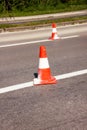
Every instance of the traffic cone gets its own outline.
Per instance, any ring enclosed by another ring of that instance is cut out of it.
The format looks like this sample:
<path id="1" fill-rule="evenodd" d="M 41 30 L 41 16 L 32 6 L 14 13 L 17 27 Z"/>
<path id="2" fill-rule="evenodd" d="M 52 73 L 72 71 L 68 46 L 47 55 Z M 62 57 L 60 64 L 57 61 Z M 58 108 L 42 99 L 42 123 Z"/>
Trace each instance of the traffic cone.
<path id="1" fill-rule="evenodd" d="M 56 24 L 54 22 L 52 25 L 52 34 L 50 38 L 48 38 L 52 40 L 59 39 L 58 35 L 57 34 Z"/>
<path id="2" fill-rule="evenodd" d="M 46 50 L 45 46 L 40 46 L 39 60 L 39 67 L 38 72 L 38 76 L 36 79 L 35 77 L 33 81 L 34 85 L 38 85 L 49 84 L 55 84 L 56 82 L 56 78 L 52 76 L 51 75 L 51 71 L 49 65 L 48 58 L 47 57 Z"/>

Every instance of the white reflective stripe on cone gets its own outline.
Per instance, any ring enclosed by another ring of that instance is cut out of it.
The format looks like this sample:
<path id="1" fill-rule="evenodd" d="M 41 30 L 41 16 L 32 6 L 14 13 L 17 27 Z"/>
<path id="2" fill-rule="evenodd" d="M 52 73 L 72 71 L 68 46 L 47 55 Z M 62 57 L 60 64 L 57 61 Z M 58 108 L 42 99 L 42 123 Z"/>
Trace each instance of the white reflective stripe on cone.
<path id="1" fill-rule="evenodd" d="M 39 61 L 39 69 L 42 69 L 49 68 L 48 58 L 40 58 Z"/>
<path id="2" fill-rule="evenodd" d="M 52 32 L 55 33 L 53 32 L 57 32 L 56 28 L 53 28 Z"/>

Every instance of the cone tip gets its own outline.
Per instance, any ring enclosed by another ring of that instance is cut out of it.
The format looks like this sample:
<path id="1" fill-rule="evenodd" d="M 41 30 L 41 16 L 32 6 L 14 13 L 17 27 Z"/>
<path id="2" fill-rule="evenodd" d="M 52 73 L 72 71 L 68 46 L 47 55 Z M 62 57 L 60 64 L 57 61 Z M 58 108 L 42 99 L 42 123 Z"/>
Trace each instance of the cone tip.
<path id="1" fill-rule="evenodd" d="M 56 23 L 52 23 L 52 28 L 56 28 Z"/>
<path id="2" fill-rule="evenodd" d="M 47 57 L 46 50 L 45 46 L 40 46 L 40 50 L 39 57 L 42 58 L 46 58 Z"/>

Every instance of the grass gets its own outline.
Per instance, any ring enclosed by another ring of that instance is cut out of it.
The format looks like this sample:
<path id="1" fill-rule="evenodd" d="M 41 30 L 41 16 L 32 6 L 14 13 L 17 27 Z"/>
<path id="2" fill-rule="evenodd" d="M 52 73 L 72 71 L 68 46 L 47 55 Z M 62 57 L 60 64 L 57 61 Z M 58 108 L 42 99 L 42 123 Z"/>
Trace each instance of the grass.
<path id="1" fill-rule="evenodd" d="M 55 13 L 64 12 L 76 11 L 80 10 L 87 9 L 87 5 L 67 5 L 61 4 L 61 5 L 55 8 L 53 7 L 48 7 L 44 8 L 43 6 L 43 8 L 35 9 L 30 8 L 26 10 L 19 12 L 21 11 L 12 10 L 14 11 L 10 13 L 6 12 L 0 13 L 0 17 L 3 17 L 1 18 L 6 17 L 4 18 L 9 17 L 26 16 L 45 14 Z M 80 19 L 80 21 L 83 20 L 87 20 L 87 16 L 78 16 L 80 17 L 67 18 L 55 19 L 45 20 L 34 22 L 29 22 L 18 24 L 0 24 L 0 29 L 1 29 L 5 30 L 6 28 L 21 27 L 30 26 L 28 27 L 32 26 L 30 27 L 34 26 L 43 25 L 50 24 L 54 22 L 60 24 L 64 23 L 65 22 L 73 22 L 77 21 L 77 23 Z"/>
<path id="2" fill-rule="evenodd" d="M 45 7 L 34 9 L 36 8 L 30 8 L 23 10 L 19 11 L 15 10 L 13 10 L 13 12 L 8 13 L 8 12 L 4 10 L 1 14 L 0 12 L 0 17 L 9 17 L 24 16 L 29 16 L 36 15 L 40 14 L 38 15 L 43 14 L 48 14 L 53 13 L 66 12 L 75 11 L 87 9 L 87 5 L 86 4 L 82 5 L 69 5 L 67 4 L 63 5 L 65 4 L 61 4 L 57 7 Z"/>
<path id="3" fill-rule="evenodd" d="M 38 10 L 32 11 L 32 10 L 21 12 L 23 11 L 19 12 L 17 11 L 13 12 L 13 16 L 29 16 L 36 15 L 40 14 L 38 15 L 45 14 L 57 13 L 64 12 L 75 11 L 87 9 L 87 5 L 76 5 L 78 6 L 74 5 L 69 5 L 71 6 L 60 6 L 60 9 L 59 7 L 57 8 L 52 7 L 54 8 L 46 8 L 48 9 L 44 8 L 42 9 L 44 10 Z M 12 14 L 11 13 L 11 15 L 12 15 Z"/>

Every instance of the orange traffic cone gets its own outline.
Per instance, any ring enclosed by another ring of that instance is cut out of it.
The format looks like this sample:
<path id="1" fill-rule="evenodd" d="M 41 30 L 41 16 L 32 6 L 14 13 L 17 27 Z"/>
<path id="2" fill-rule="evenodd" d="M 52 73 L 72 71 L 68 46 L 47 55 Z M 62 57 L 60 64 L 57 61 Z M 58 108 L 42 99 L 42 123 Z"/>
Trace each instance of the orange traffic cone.
<path id="1" fill-rule="evenodd" d="M 59 39 L 58 34 L 57 36 L 56 24 L 54 22 L 52 25 L 52 34 L 50 38 L 48 39 L 54 40 L 55 39 Z"/>
<path id="2" fill-rule="evenodd" d="M 49 66 L 48 60 L 46 52 L 46 48 L 44 46 L 40 46 L 40 52 L 39 56 L 40 60 L 39 58 L 39 63 L 38 76 L 36 79 L 35 77 L 33 83 L 34 81 L 34 85 L 48 84 L 52 84 L 56 83 L 56 78 L 52 76 L 51 77 L 51 72 Z"/>

